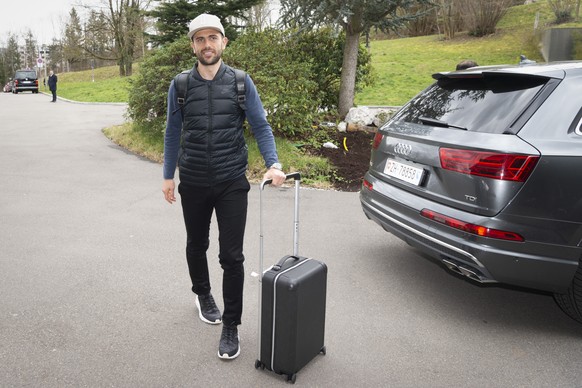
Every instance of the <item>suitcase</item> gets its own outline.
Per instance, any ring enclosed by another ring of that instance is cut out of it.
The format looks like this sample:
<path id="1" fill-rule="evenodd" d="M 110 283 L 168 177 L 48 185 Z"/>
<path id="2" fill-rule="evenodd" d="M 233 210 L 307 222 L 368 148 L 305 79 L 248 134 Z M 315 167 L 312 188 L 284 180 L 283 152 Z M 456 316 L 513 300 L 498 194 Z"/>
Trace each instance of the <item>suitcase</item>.
<path id="1" fill-rule="evenodd" d="M 263 208 L 262 193 L 265 185 L 270 183 L 270 179 L 265 181 L 260 185 L 260 262 L 259 291 L 258 358 L 255 363 L 255 368 L 267 369 L 284 376 L 288 382 L 296 383 L 296 373 L 318 355 L 327 353 L 324 342 L 327 274 L 327 267 L 323 262 L 298 255 L 298 227 L 299 191 L 300 173 L 287 174 L 287 179 L 295 178 L 295 194 L 293 255 L 284 256 L 279 262 L 263 272 Z"/>

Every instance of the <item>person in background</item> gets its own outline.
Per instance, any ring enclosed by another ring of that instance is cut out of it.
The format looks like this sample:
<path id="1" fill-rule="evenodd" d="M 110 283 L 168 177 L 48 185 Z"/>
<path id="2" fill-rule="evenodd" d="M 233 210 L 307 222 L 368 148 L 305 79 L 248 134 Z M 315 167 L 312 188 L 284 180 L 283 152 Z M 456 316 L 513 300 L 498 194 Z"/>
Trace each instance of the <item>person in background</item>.
<path id="1" fill-rule="evenodd" d="M 478 66 L 478 65 L 475 61 L 471 60 L 466 60 L 459 62 L 456 66 L 456 70 L 464 70 L 469 68 Z"/>
<path id="2" fill-rule="evenodd" d="M 50 90 L 52 94 L 52 98 L 51 102 L 56 102 L 57 97 L 56 93 L 57 89 L 57 85 L 58 79 L 56 74 L 51 70 L 49 74 L 48 81 L 49 90 Z"/>
<path id="3" fill-rule="evenodd" d="M 245 110 L 239 105 L 235 73 L 234 69 L 223 63 L 221 56 L 228 42 L 220 19 L 213 15 L 203 13 L 190 22 L 188 36 L 197 61 L 188 75 L 187 88 L 182 105 L 178 103 L 175 81 L 171 82 L 168 95 L 167 122 L 164 144 L 164 158 L 162 190 L 165 200 L 171 204 L 176 201 L 174 175 L 178 164 L 180 183 L 178 189 L 180 195 L 187 236 L 186 255 L 193 291 L 196 295 L 195 303 L 202 321 L 209 324 L 222 324 L 222 332 L 219 343 L 218 356 L 223 359 L 234 359 L 240 354 L 240 343 L 237 326 L 240 325 L 243 306 L 244 263 L 243 244 L 250 185 L 246 177 L 248 154 L 243 131 L 243 123 L 246 116 L 267 167 L 264 179 L 272 179 L 272 184 L 279 187 L 286 177 L 279 162 L 273 134 L 255 86 L 250 77 L 245 75 Z M 209 230 L 213 212 L 216 212 L 219 237 L 219 261 L 223 270 L 222 291 L 224 310 L 222 316 L 212 296 L 206 252 L 209 246 Z"/>

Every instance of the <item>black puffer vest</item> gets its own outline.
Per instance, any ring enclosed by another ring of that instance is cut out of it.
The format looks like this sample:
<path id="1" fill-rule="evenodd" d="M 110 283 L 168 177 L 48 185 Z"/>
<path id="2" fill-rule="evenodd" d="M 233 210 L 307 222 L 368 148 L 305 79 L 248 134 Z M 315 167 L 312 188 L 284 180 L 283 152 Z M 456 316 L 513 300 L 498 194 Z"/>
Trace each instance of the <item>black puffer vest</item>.
<path id="1" fill-rule="evenodd" d="M 192 70 L 188 79 L 188 87 L 183 109 L 183 125 L 180 154 L 178 162 L 181 182 L 188 185 L 199 186 L 206 186 L 235 179 L 245 174 L 248 161 L 248 152 L 243 133 L 244 112 L 237 100 L 236 80 L 234 70 L 229 66 L 222 64 L 214 79 L 210 81 L 203 79 L 199 74 L 196 67 Z"/>

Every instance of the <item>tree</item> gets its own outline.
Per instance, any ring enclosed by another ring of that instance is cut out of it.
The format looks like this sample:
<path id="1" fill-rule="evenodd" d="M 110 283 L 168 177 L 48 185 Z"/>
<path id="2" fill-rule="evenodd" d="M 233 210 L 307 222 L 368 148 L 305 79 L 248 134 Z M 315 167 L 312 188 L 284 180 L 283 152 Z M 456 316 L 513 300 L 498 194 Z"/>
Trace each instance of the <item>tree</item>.
<path id="1" fill-rule="evenodd" d="M 237 21 L 247 21 L 247 10 L 256 5 L 261 4 L 266 0 L 227 0 L 219 2 L 211 0 L 176 0 L 174 1 L 162 2 L 153 10 L 147 12 L 147 15 L 156 19 L 156 26 L 158 34 L 149 36 L 152 42 L 157 45 L 162 45 L 173 42 L 187 34 L 189 22 L 201 13 L 210 13 L 218 16 L 221 20 L 225 29 L 225 33 L 230 40 L 235 40 L 241 27 L 234 22 Z"/>
<path id="2" fill-rule="evenodd" d="M 353 105 L 355 93 L 356 72 L 358 57 L 359 39 L 362 34 L 367 34 L 373 27 L 384 32 L 394 31 L 401 27 L 407 22 L 421 15 L 409 12 L 411 7 L 430 3 L 430 0 L 391 0 L 387 1 L 369 0 L 349 0 L 340 2 L 335 0 L 281 0 L 281 16 L 283 23 L 291 27 L 300 27 L 304 29 L 310 29 L 319 25 L 326 24 L 338 25 L 346 34 L 346 43 L 343 53 L 342 71 L 340 87 L 339 104 L 338 108 L 340 116 L 344 117 Z"/>
<path id="3" fill-rule="evenodd" d="M 103 0 L 102 6 L 99 12 L 91 12 L 86 27 L 83 49 L 94 58 L 109 61 L 114 61 L 118 64 L 120 76 L 130 76 L 132 72 L 132 66 L 135 59 L 139 54 L 139 46 L 143 43 L 144 13 L 150 0 Z"/>
<path id="4" fill-rule="evenodd" d="M 102 12 L 98 12 L 92 9 L 84 28 L 84 46 L 85 48 L 93 58 L 98 57 L 102 58 L 106 57 L 111 50 L 110 44 L 113 40 L 112 35 L 109 30 L 107 22 Z"/>
<path id="5" fill-rule="evenodd" d="M 132 73 L 132 66 L 136 47 L 139 37 L 142 33 L 141 27 L 143 24 L 141 20 L 142 17 L 141 0 L 108 0 L 108 14 L 104 14 L 113 34 L 115 44 L 114 51 L 119 68 L 120 76 L 130 76 Z"/>
<path id="6" fill-rule="evenodd" d="M 263 0 L 263 2 L 252 7 L 247 11 L 247 26 L 251 26 L 259 30 L 263 30 L 268 27 L 271 27 L 271 6 L 269 2 Z"/>
<path id="7" fill-rule="evenodd" d="M 70 70 L 71 67 L 76 70 L 80 70 L 75 66 L 82 61 L 84 55 L 82 47 L 83 41 L 83 35 L 80 18 L 75 8 L 72 8 L 69 14 L 69 20 L 65 27 L 62 48 L 64 59 L 67 65 L 67 70 Z"/>
<path id="8" fill-rule="evenodd" d="M 49 53 L 50 62 L 46 64 L 50 63 L 50 66 L 54 69 L 60 69 L 64 68 L 64 63 L 66 63 L 65 54 L 64 55 L 63 45 L 61 41 L 55 38 L 54 38 L 51 44 L 49 44 L 47 48 Z"/>
<path id="9" fill-rule="evenodd" d="M 6 48 L 4 55 L 5 60 L 4 61 L 5 66 L 10 78 L 14 76 L 15 71 L 21 68 L 22 66 L 19 50 L 18 39 L 16 35 L 9 33 Z"/>
<path id="10" fill-rule="evenodd" d="M 36 61 L 38 57 L 37 42 L 35 37 L 29 28 L 24 37 L 24 46 L 20 47 L 22 50 L 19 55 L 23 61 L 19 61 L 23 67 L 32 69 L 36 65 Z"/>
<path id="11" fill-rule="evenodd" d="M 460 0 L 439 0 L 439 7 L 437 12 L 439 24 L 442 25 L 444 35 L 445 39 L 453 39 L 455 35 L 459 28 L 460 20 L 460 16 L 458 8 L 458 4 Z"/>

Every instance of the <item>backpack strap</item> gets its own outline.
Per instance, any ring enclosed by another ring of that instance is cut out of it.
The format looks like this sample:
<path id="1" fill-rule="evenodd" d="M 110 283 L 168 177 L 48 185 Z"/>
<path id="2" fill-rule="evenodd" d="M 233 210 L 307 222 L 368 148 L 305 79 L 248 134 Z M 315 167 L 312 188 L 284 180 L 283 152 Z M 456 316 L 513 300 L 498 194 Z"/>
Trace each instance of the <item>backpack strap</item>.
<path id="1" fill-rule="evenodd" d="M 185 102 L 188 86 L 188 81 L 191 71 L 192 70 L 186 70 L 175 76 L 174 81 L 174 85 L 176 90 L 177 100 L 178 105 L 180 110 L 182 110 Z M 246 72 L 238 69 L 233 69 L 235 73 L 236 84 L 237 94 L 237 100 L 239 105 L 241 109 L 246 110 L 246 95 L 245 84 Z"/>
<path id="2" fill-rule="evenodd" d="M 188 85 L 188 78 L 190 74 L 191 70 L 184 70 L 174 78 L 174 82 L 176 90 L 177 96 L 177 101 L 180 108 L 183 108 L 186 96 Z"/>
<path id="3" fill-rule="evenodd" d="M 246 112 L 246 104 L 245 83 L 246 73 L 243 71 L 238 69 L 234 69 L 236 81 L 237 95 L 237 100 L 241 109 L 245 110 Z"/>

